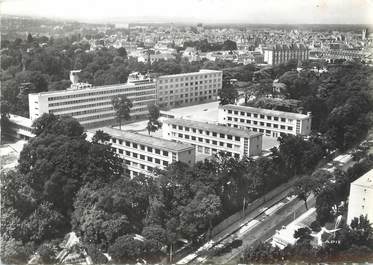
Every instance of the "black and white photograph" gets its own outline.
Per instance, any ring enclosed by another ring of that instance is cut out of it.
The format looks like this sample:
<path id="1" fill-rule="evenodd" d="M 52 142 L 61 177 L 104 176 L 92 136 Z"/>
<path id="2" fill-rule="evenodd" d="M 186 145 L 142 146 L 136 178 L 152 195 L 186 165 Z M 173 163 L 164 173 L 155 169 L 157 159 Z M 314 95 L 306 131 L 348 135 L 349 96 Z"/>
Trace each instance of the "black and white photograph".
<path id="1" fill-rule="evenodd" d="M 373 0 L 0 0 L 1 127 L 0 156 L 0 264 L 53 264 L 174 265 L 339 264 L 348 265 L 373 264 Z"/>

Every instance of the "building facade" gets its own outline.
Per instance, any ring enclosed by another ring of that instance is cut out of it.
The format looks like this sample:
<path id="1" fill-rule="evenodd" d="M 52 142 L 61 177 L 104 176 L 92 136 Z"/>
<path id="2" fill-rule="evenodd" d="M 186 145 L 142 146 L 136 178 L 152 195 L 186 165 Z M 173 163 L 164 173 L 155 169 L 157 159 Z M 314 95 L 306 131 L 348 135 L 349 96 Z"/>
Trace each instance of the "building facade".
<path id="1" fill-rule="evenodd" d="M 29 119 L 21 116 L 10 114 L 9 117 L 9 129 L 6 133 L 10 136 L 17 139 L 21 139 L 28 140 L 36 135 L 32 132 L 33 129 L 32 124 L 33 122 Z"/>
<path id="2" fill-rule="evenodd" d="M 302 114 L 265 109 L 228 104 L 220 107 L 218 111 L 218 120 L 220 124 L 224 124 L 231 127 L 244 129 L 245 128 L 255 132 L 260 132 L 267 136 L 276 137 L 286 134 L 301 135 L 306 136 L 311 133 L 311 122 L 312 118 L 310 112 L 306 115 Z"/>
<path id="3" fill-rule="evenodd" d="M 218 92 L 222 87 L 222 71 L 208 70 L 200 70 L 199 72 L 187 73 L 172 75 L 168 75 L 160 76 L 157 81 L 157 101 L 158 105 L 168 107 L 173 107 L 209 101 L 217 100 Z"/>
<path id="4" fill-rule="evenodd" d="M 191 145 L 171 141 L 160 138 L 150 136 L 121 130 L 107 127 L 101 129 L 106 133 L 110 135 L 110 141 L 113 151 L 116 152 L 123 161 L 126 168 L 126 172 L 129 176 L 134 177 L 141 175 L 151 175 L 151 172 L 156 168 L 164 169 L 173 162 L 180 161 L 192 166 L 195 162 L 195 148 Z"/>
<path id="5" fill-rule="evenodd" d="M 163 122 L 163 138 L 190 144 L 195 146 L 197 155 L 198 154 L 206 156 L 211 156 L 221 151 L 226 153 L 231 156 L 237 158 L 247 157 L 260 155 L 262 151 L 262 133 L 255 133 L 248 130 L 241 130 L 213 124 L 183 119 L 168 119 Z"/>
<path id="6" fill-rule="evenodd" d="M 373 206 L 372 208 L 373 202 L 373 169 L 372 169 L 358 179 L 351 183 L 350 187 L 350 191 L 348 207 L 347 222 L 350 226 L 351 221 L 356 217 L 360 217 L 360 215 L 367 216 L 367 217 L 371 224 L 373 221 Z"/>
<path id="7" fill-rule="evenodd" d="M 263 48 L 264 58 L 264 60 L 267 64 L 272 65 L 277 65 L 279 64 L 288 62 L 290 60 L 294 60 L 301 61 L 308 60 L 309 56 L 309 50 L 305 45 L 301 44 L 293 44 L 289 45 L 274 45 L 271 47 L 267 47 Z"/>
<path id="8" fill-rule="evenodd" d="M 127 84 L 120 84 L 87 88 L 68 89 L 61 91 L 53 91 L 29 94 L 29 111 L 31 120 L 35 120 L 44 113 L 52 113 L 59 116 L 66 115 L 74 117 L 85 127 L 92 127 L 103 124 L 114 123 L 116 115 L 111 102 L 113 97 L 118 96 L 125 95 L 132 101 L 133 105 L 131 112 L 131 116 L 137 116 L 146 115 L 148 112 L 147 105 L 156 103 L 156 84 L 152 79 L 141 77 L 137 72 L 129 76 Z M 73 83 L 71 87 L 75 87 Z"/>

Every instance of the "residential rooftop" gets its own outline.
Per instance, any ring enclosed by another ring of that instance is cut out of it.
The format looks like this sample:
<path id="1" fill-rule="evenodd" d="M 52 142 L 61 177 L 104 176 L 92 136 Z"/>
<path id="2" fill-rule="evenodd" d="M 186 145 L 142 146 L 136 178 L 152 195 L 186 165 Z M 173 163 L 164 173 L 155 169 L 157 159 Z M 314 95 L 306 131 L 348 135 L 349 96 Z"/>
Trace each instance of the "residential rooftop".
<path id="1" fill-rule="evenodd" d="M 283 117 L 290 119 L 305 119 L 311 117 L 309 116 L 304 114 L 288 112 L 275 110 L 259 108 L 249 107 L 245 106 L 241 106 L 230 104 L 229 104 L 219 107 L 225 109 L 234 110 L 248 112 L 272 116 L 276 116 Z"/>
<path id="2" fill-rule="evenodd" d="M 220 125 L 204 122 L 196 121 L 192 120 L 182 119 L 171 118 L 163 121 L 164 123 L 176 125 L 184 126 L 192 128 L 201 129 L 207 131 L 215 132 L 235 136 L 245 137 L 250 138 L 262 135 L 262 133 L 254 132 L 247 130 L 240 129 L 226 126 Z"/>
<path id="3" fill-rule="evenodd" d="M 125 131 L 109 127 L 105 127 L 100 129 L 112 137 L 114 137 L 123 140 L 125 140 L 152 147 L 157 148 L 164 150 L 178 152 L 187 150 L 195 148 L 192 145 L 181 143 L 176 142 L 156 137 L 141 134 L 134 132 Z"/>
<path id="4" fill-rule="evenodd" d="M 373 189 L 373 169 L 372 169 L 366 173 L 362 176 L 350 184 L 355 185 L 356 185 L 368 188 Z"/>

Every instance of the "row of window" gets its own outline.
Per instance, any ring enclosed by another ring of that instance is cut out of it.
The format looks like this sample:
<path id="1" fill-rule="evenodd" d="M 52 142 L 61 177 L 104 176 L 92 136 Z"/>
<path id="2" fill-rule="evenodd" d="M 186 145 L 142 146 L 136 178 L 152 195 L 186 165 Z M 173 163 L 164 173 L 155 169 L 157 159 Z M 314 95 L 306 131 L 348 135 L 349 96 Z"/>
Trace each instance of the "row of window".
<path id="1" fill-rule="evenodd" d="M 188 99 L 178 101 L 173 99 L 173 98 L 171 95 L 169 99 L 166 95 L 166 97 L 157 99 L 161 102 L 163 101 L 167 101 L 171 100 L 170 105 L 174 105 L 173 104 L 172 100 L 173 101 L 176 103 L 184 104 L 182 103 L 185 103 L 183 102 L 188 103 Z M 209 99 L 212 99 L 212 97 L 210 94 L 207 98 L 207 96 L 204 96 L 192 98 L 189 99 L 190 102 L 193 102 L 193 100 L 197 102 L 197 101 L 201 101 Z"/>
<path id="2" fill-rule="evenodd" d="M 205 80 L 205 82 L 201 81 L 192 82 L 176 84 L 164 85 L 165 86 L 159 85 L 158 88 L 160 89 L 164 89 L 162 88 L 168 89 L 166 88 L 171 88 L 175 87 L 176 88 L 181 87 L 194 86 L 194 85 L 196 86 L 204 84 L 210 83 L 210 87 L 213 82 L 214 82 L 214 86 L 218 85 L 217 84 L 216 79 L 212 80 L 214 81 L 210 80 Z M 203 85 L 205 86 L 199 86 L 202 87 L 207 87 L 207 85 Z M 220 82 L 219 83 L 220 85 Z"/>
<path id="3" fill-rule="evenodd" d="M 239 111 L 241 112 L 237 111 L 228 110 L 228 114 L 232 114 L 237 115 L 250 117 L 264 119 L 277 121 L 286 122 L 293 122 L 293 119 L 287 119 L 283 117 L 273 116 L 261 114 L 247 112 Z"/>
<path id="4" fill-rule="evenodd" d="M 92 108 L 101 106 L 112 105 L 111 100 L 110 101 L 106 101 L 92 104 L 79 105 L 68 107 L 63 108 L 59 108 L 53 109 L 53 112 L 59 112 L 73 110 L 87 108 Z M 150 103 L 148 102 L 136 102 L 145 100 L 154 99 L 154 96 L 146 96 L 144 97 L 136 98 L 136 100 L 133 104 L 133 108 L 137 106 L 147 105 Z"/>
<path id="5" fill-rule="evenodd" d="M 197 133 L 201 135 L 202 134 L 209 136 L 218 137 L 218 134 L 220 138 L 237 141 L 239 142 L 241 140 L 239 136 L 226 135 L 222 133 L 213 132 L 207 131 L 200 129 L 179 125 L 172 124 L 172 129 L 177 129 L 183 131 L 195 133 Z M 228 137 L 225 137 L 226 136 Z"/>
<path id="6" fill-rule="evenodd" d="M 74 117 L 76 116 L 89 114 L 92 113 L 96 113 L 109 111 L 113 111 L 113 107 L 112 106 L 110 107 L 95 109 L 91 109 L 82 111 L 72 112 L 67 114 L 70 115 Z M 49 110 L 49 113 L 55 113 L 59 111 L 53 110 Z"/>
<path id="7" fill-rule="evenodd" d="M 148 90 L 150 91 L 146 91 L 131 93 L 127 93 L 115 94 L 110 96 L 98 97 L 91 98 L 78 100 L 74 100 L 62 102 L 53 103 L 49 103 L 48 106 L 51 107 L 65 105 L 78 104 L 88 102 L 98 101 L 111 99 L 115 96 L 126 96 L 132 100 L 134 99 L 138 101 L 143 100 L 155 98 L 155 91 L 153 90 Z M 138 97 L 144 95 L 152 95 L 150 96 Z"/>
<path id="8" fill-rule="evenodd" d="M 282 125 L 278 126 L 280 125 L 273 123 L 268 123 L 248 120 L 242 119 L 240 119 L 239 122 L 244 123 L 256 125 L 263 126 L 271 128 L 279 128 L 283 130 L 288 130 L 292 131 L 293 130 L 293 126 L 288 126 Z M 238 122 L 238 118 L 227 117 L 228 121 L 233 121 Z"/>
<path id="9" fill-rule="evenodd" d="M 106 118 L 104 119 L 110 120 L 114 118 L 114 112 L 110 113 L 109 113 L 97 115 L 87 116 L 89 117 L 75 118 L 80 122 L 82 122 L 94 120 L 101 119 Z M 147 107 L 143 107 L 145 108 L 140 108 L 136 109 L 136 113 L 131 113 L 132 116 L 132 114 L 136 114 L 138 115 L 147 113 L 148 109 Z"/>
<path id="10" fill-rule="evenodd" d="M 216 140 L 212 140 L 200 137 L 193 136 L 187 135 L 189 134 L 184 134 L 172 132 L 172 136 L 184 139 L 201 142 L 202 143 L 210 144 L 222 147 L 231 148 L 239 149 L 240 145 L 234 145 L 230 143 L 221 142 Z"/>
<path id="11" fill-rule="evenodd" d="M 179 94 L 181 95 L 179 96 L 183 96 L 184 94 L 181 94 L 182 93 L 183 93 L 183 90 L 179 91 L 175 90 L 177 91 L 170 90 L 172 91 L 169 91 L 159 92 L 159 95 L 164 95 L 162 94 L 167 95 L 168 93 L 170 94 L 174 94 L 175 91 L 175 94 L 181 93 Z M 209 89 L 211 90 L 199 91 L 200 95 L 204 94 L 202 93 L 207 94 L 215 93 L 218 91 L 215 89 L 213 90 Z M 191 90 L 190 96 L 193 96 L 193 93 Z M 197 90 L 194 94 L 197 95 L 198 95 L 198 94 Z M 186 98 L 188 95 L 188 93 L 185 93 L 185 95 Z M 188 91 L 184 91 L 186 92 Z M 176 96 L 178 95 L 176 95 L 174 95 Z"/>
<path id="12" fill-rule="evenodd" d="M 165 150 L 161 150 L 157 148 L 149 147 L 151 146 L 146 146 L 142 144 L 139 144 L 132 142 L 120 139 L 115 138 L 111 138 L 111 141 L 112 143 L 121 145 L 144 151 L 151 153 L 156 153 L 154 154 L 162 155 L 168 158 L 169 152 Z M 176 156 L 176 153 L 175 154 Z"/>
<path id="13" fill-rule="evenodd" d="M 142 160 L 157 164 L 165 166 L 168 166 L 168 161 L 162 160 L 158 158 L 154 158 L 150 156 L 146 156 L 142 154 L 139 154 L 135 152 L 126 151 L 118 148 L 112 148 L 113 151 L 123 155 L 125 154 L 127 157 L 131 157 Z"/>
<path id="14" fill-rule="evenodd" d="M 173 78 L 167 78 L 159 79 L 158 82 L 161 83 L 175 82 L 193 80 L 204 79 L 214 77 L 220 77 L 221 75 L 221 73 L 214 73 L 210 74 L 203 74 L 205 75 L 198 74 L 194 76 L 177 77 Z"/>
<path id="15" fill-rule="evenodd" d="M 270 136 L 272 131 L 270 130 L 259 128 L 246 126 L 246 128 L 254 132 L 266 133 L 265 134 L 265 135 Z M 235 128 L 239 128 L 240 127 L 236 124 L 227 123 L 227 127 L 228 126 Z M 282 136 L 283 135 L 285 135 L 285 133 L 281 132 L 274 132 L 275 135 L 275 133 Z"/>
<path id="16" fill-rule="evenodd" d="M 98 91 L 91 92 L 85 93 L 79 93 L 79 89 L 76 94 L 62 96 L 50 97 L 49 96 L 48 101 L 52 101 L 66 99 L 81 97 L 92 96 L 108 94 L 116 94 L 126 92 L 131 92 L 135 95 L 136 91 L 149 90 L 155 90 L 155 84 L 152 84 L 144 86 L 128 86 L 127 84 L 122 87 L 118 89 L 111 89 L 108 87 L 103 87 L 102 90 Z"/>
<path id="17" fill-rule="evenodd" d="M 195 144 L 197 152 L 207 154 L 215 154 L 219 152 L 221 152 L 221 150 L 219 150 L 212 148 L 196 145 Z M 241 154 L 237 153 L 228 152 L 222 151 L 229 156 L 232 156 L 238 159 L 239 159 L 240 155 Z"/>

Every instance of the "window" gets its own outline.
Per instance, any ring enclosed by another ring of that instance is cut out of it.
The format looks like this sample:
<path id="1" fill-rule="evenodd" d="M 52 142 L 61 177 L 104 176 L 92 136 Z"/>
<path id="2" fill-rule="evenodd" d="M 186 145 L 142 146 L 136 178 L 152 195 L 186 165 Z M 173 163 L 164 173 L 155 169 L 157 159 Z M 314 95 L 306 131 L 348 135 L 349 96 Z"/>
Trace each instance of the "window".
<path id="1" fill-rule="evenodd" d="M 206 144 L 207 143 L 210 143 L 210 140 L 209 139 L 205 139 Z"/>
<path id="2" fill-rule="evenodd" d="M 268 120 L 272 120 L 272 116 L 267 116 L 267 118 Z"/>
<path id="3" fill-rule="evenodd" d="M 193 133 L 196 133 L 196 129 L 192 128 L 194 129 L 192 129 Z"/>
<path id="4" fill-rule="evenodd" d="M 199 136 L 198 141 L 202 142 L 203 140 L 204 139 L 200 137 Z"/>
<path id="5" fill-rule="evenodd" d="M 224 134 L 220 134 L 220 138 L 225 138 L 225 135 Z"/>
<path id="6" fill-rule="evenodd" d="M 232 140 L 232 135 L 227 135 L 227 138 L 230 140 Z"/>
<path id="7" fill-rule="evenodd" d="M 281 129 L 285 129 L 285 126 L 283 125 L 280 126 Z"/>
<path id="8" fill-rule="evenodd" d="M 212 134 L 213 136 L 217 136 L 217 133 L 213 132 Z"/>
<path id="9" fill-rule="evenodd" d="M 266 125 L 267 127 L 271 127 L 271 123 L 266 123 Z"/>
<path id="10" fill-rule="evenodd" d="M 205 132 L 207 136 L 208 135 L 211 133 L 208 131 Z"/>
<path id="11" fill-rule="evenodd" d="M 147 160 L 147 161 L 152 162 L 153 161 L 152 157 L 149 157 L 148 155 Z"/>
<path id="12" fill-rule="evenodd" d="M 192 140 L 196 140 L 196 137 L 194 136 L 191 137 Z"/>
<path id="13" fill-rule="evenodd" d="M 240 115 L 244 116 L 244 112 L 240 112 Z"/>
<path id="14" fill-rule="evenodd" d="M 274 129 L 275 128 L 278 128 L 278 125 L 277 124 L 273 124 Z"/>
<path id="15" fill-rule="evenodd" d="M 112 142 L 115 143 L 116 143 L 116 139 L 114 138 L 112 138 Z"/>
<path id="16" fill-rule="evenodd" d="M 293 130 L 293 127 L 292 126 L 288 126 L 288 130 Z"/>
<path id="17" fill-rule="evenodd" d="M 228 121 L 232 121 L 232 118 L 230 117 L 228 117 Z"/>
<path id="18" fill-rule="evenodd" d="M 281 122 L 286 122 L 286 119 L 285 118 L 281 118 Z"/>
<path id="19" fill-rule="evenodd" d="M 247 117 L 251 117 L 251 113 L 246 113 L 246 115 Z"/>
<path id="20" fill-rule="evenodd" d="M 228 110 L 228 114 L 232 114 L 232 110 Z"/>
<path id="21" fill-rule="evenodd" d="M 162 153 L 161 152 L 159 149 L 155 149 L 155 153 L 158 154 Z"/>
<path id="22" fill-rule="evenodd" d="M 144 155 L 140 155 L 140 159 L 145 160 L 145 156 Z"/>
<path id="23" fill-rule="evenodd" d="M 255 119 L 256 118 L 258 117 L 258 114 L 255 114 L 253 115 Z"/>
<path id="24" fill-rule="evenodd" d="M 147 147 L 147 150 L 148 152 L 152 152 L 152 148 L 151 147 Z"/>
<path id="25" fill-rule="evenodd" d="M 155 159 L 155 163 L 158 164 L 160 164 L 160 159 Z"/>
<path id="26" fill-rule="evenodd" d="M 138 157 L 137 153 L 133 153 L 133 157 L 136 158 Z"/>
<path id="27" fill-rule="evenodd" d="M 206 147 L 205 148 L 205 154 L 210 154 L 210 148 Z"/>
<path id="28" fill-rule="evenodd" d="M 163 151 L 163 156 L 168 156 L 168 151 Z"/>
<path id="29" fill-rule="evenodd" d="M 279 118 L 277 117 L 272 118 L 276 121 L 278 121 Z"/>
<path id="30" fill-rule="evenodd" d="M 240 141 L 240 137 L 236 136 L 235 137 L 235 141 Z"/>
<path id="31" fill-rule="evenodd" d="M 213 140 L 212 143 L 212 144 L 217 145 L 217 141 Z"/>
<path id="32" fill-rule="evenodd" d="M 227 143 L 227 148 L 232 148 L 232 144 Z"/>
<path id="33" fill-rule="evenodd" d="M 125 144 L 125 145 L 129 147 L 130 146 L 130 142 L 126 141 Z"/>
<path id="34" fill-rule="evenodd" d="M 238 111 L 234 111 L 234 114 L 237 115 L 238 115 Z"/>
<path id="35" fill-rule="evenodd" d="M 265 117 L 265 116 L 261 114 L 260 117 L 262 119 L 266 118 Z"/>
<path id="36" fill-rule="evenodd" d="M 138 145 L 135 143 L 133 143 L 133 148 L 137 148 Z"/>
<path id="37" fill-rule="evenodd" d="M 126 155 L 129 156 L 131 155 L 131 152 L 130 151 L 126 151 Z"/>
<path id="38" fill-rule="evenodd" d="M 120 154 L 123 154 L 123 150 L 119 149 L 118 150 Z"/>
<path id="39" fill-rule="evenodd" d="M 140 148 L 141 150 L 145 150 L 145 146 L 144 145 L 140 145 Z"/>
<path id="40" fill-rule="evenodd" d="M 186 134 L 185 135 L 185 139 L 190 139 L 190 136 Z"/>
<path id="41" fill-rule="evenodd" d="M 224 142 L 219 142 L 219 144 L 220 146 L 224 146 Z"/>

